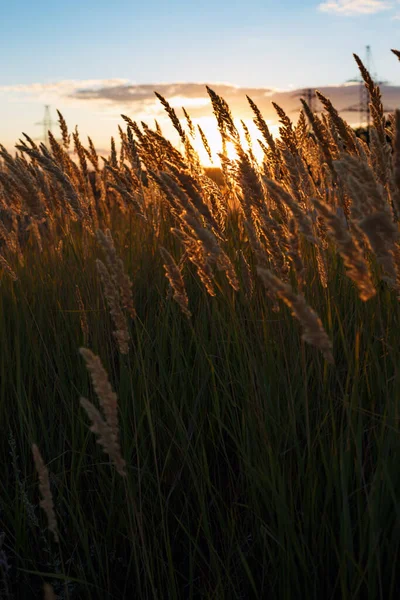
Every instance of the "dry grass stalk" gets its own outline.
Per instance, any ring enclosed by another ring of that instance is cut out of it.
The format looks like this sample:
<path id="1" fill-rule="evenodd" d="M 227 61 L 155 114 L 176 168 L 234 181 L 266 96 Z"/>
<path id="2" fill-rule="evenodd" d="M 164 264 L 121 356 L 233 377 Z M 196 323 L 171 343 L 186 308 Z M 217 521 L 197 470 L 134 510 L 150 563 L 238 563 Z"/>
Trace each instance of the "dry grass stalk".
<path id="1" fill-rule="evenodd" d="M 280 150 L 286 172 L 283 174 L 291 191 L 292 196 L 294 196 L 298 202 L 307 205 L 309 197 L 318 193 L 308 170 L 307 166 L 301 156 L 292 154 L 284 143 L 280 149 Z"/>
<path id="2" fill-rule="evenodd" d="M 232 288 L 236 291 L 239 289 L 239 284 L 233 264 L 228 256 L 219 245 L 216 237 L 209 229 L 202 226 L 192 215 L 186 212 L 181 216 L 187 224 L 195 233 L 198 239 L 203 246 L 207 261 L 215 264 L 219 270 L 224 270 L 228 280 Z"/>
<path id="3" fill-rule="evenodd" d="M 163 106 L 180 137 L 183 144 L 185 144 L 186 140 L 186 135 L 177 116 L 175 111 L 164 97 L 158 93 L 154 92 L 156 96 L 159 100 Z"/>
<path id="4" fill-rule="evenodd" d="M 288 255 L 294 267 L 298 284 L 298 288 L 301 293 L 304 286 L 305 280 L 305 268 L 301 253 L 300 242 L 295 219 L 292 218 L 289 223 L 289 248 Z"/>
<path id="5" fill-rule="evenodd" d="M 279 130 L 282 140 L 293 154 L 298 154 L 297 141 L 295 131 L 294 131 L 292 122 L 283 109 L 279 105 L 273 102 L 272 103 L 279 117 L 281 124 Z"/>
<path id="6" fill-rule="evenodd" d="M 103 366 L 99 357 L 94 354 L 91 350 L 82 347 L 78 350 L 84 359 L 88 370 L 90 374 L 93 385 L 108 424 L 116 437 L 119 433 L 118 418 L 118 401 L 116 393 L 112 389 L 107 373 Z"/>
<path id="7" fill-rule="evenodd" d="M 274 266 L 275 270 L 283 280 L 287 280 L 289 272 L 289 266 L 287 258 L 288 243 L 287 236 L 287 230 L 286 226 L 282 226 L 273 219 L 264 211 L 259 214 L 259 225 L 262 233 L 261 237 L 266 241 L 265 249 L 269 256 Z"/>
<path id="8" fill-rule="evenodd" d="M 119 451 L 119 446 L 116 441 L 111 429 L 101 415 L 94 405 L 85 398 L 81 397 L 80 400 L 80 404 L 85 410 L 92 423 L 90 429 L 94 434 L 98 436 L 97 443 L 102 446 L 105 453 L 108 454 L 118 473 L 122 476 L 126 476 L 125 468 L 126 464 Z"/>
<path id="9" fill-rule="evenodd" d="M 399 50 L 391 49 L 391 51 L 400 61 L 400 52 Z"/>
<path id="10" fill-rule="evenodd" d="M 382 144 L 375 128 L 370 128 L 370 144 L 369 144 L 371 155 L 371 163 L 378 181 L 384 186 L 387 184 L 392 151 L 390 145 L 387 143 Z"/>
<path id="11" fill-rule="evenodd" d="M 156 127 L 156 131 L 159 135 L 163 135 L 161 126 L 160 125 L 158 121 L 156 120 L 158 119 L 154 119 L 155 127 Z"/>
<path id="12" fill-rule="evenodd" d="M 325 219 L 328 225 L 328 233 L 333 238 L 337 245 L 339 252 L 343 258 L 346 268 L 348 277 L 355 283 L 358 288 L 361 301 L 366 301 L 373 297 L 376 293 L 371 277 L 368 265 L 356 240 L 353 239 L 350 233 L 344 226 L 342 221 L 333 211 L 329 206 L 321 201 L 314 199 L 314 204 Z"/>
<path id="13" fill-rule="evenodd" d="M 315 136 L 319 143 L 322 152 L 327 164 L 331 170 L 333 170 L 332 159 L 333 161 L 332 151 L 332 147 L 329 141 L 329 137 L 323 124 L 321 120 L 313 113 L 305 100 L 301 98 L 301 102 L 306 115 L 311 123 Z"/>
<path id="14" fill-rule="evenodd" d="M 85 347 L 88 343 L 89 335 L 89 327 L 86 312 L 83 301 L 81 293 L 78 285 L 75 286 L 76 294 L 76 298 L 80 314 L 80 323 L 84 341 Z"/>
<path id="15" fill-rule="evenodd" d="M 17 281 L 18 277 L 11 267 L 8 262 L 3 255 L 0 254 L 0 266 L 8 275 L 12 280 L 13 281 Z"/>
<path id="16" fill-rule="evenodd" d="M 133 304 L 132 282 L 125 271 L 122 259 L 118 257 L 110 230 L 108 228 L 104 233 L 100 230 L 95 231 L 98 240 L 101 245 L 106 257 L 106 263 L 115 286 L 119 289 L 121 307 L 128 312 L 128 313 L 132 318 L 136 318 L 136 311 Z"/>
<path id="17" fill-rule="evenodd" d="M 188 307 L 188 298 L 183 278 L 180 269 L 169 252 L 164 248 L 160 246 L 160 252 L 163 260 L 164 268 L 172 289 L 174 293 L 173 297 L 180 307 L 184 315 L 189 318 L 192 317 Z"/>
<path id="18" fill-rule="evenodd" d="M 202 129 L 200 125 L 198 125 L 198 130 L 205 150 L 211 163 L 214 163 L 211 151 L 207 138 Z"/>
<path id="19" fill-rule="evenodd" d="M 98 443 L 103 446 L 104 450 L 111 458 L 119 474 L 125 476 L 125 460 L 122 458 L 119 444 L 118 399 L 116 394 L 112 389 L 107 373 L 104 368 L 99 357 L 86 348 L 80 348 L 80 353 L 84 359 L 88 370 L 97 396 L 105 417 L 105 421 L 98 410 L 85 398 L 80 399 L 81 404 L 85 409 L 93 424 L 91 431 L 99 435 Z"/>
<path id="20" fill-rule="evenodd" d="M 261 243 L 255 226 L 253 214 L 252 209 L 244 197 L 241 201 L 241 204 L 244 216 L 244 229 L 247 235 L 250 246 L 254 254 L 257 259 L 258 264 L 262 266 L 267 267 L 268 263 L 268 258 L 269 252 Z"/>
<path id="21" fill-rule="evenodd" d="M 330 116 L 331 116 L 332 122 L 341 138 L 346 145 L 347 151 L 353 154 L 357 154 L 357 149 L 354 140 L 355 136 L 354 132 L 350 129 L 348 125 L 340 116 L 338 112 L 329 99 L 325 97 L 322 93 L 316 90 L 316 94 L 321 103 Z"/>
<path id="22" fill-rule="evenodd" d="M 355 60 L 357 64 L 369 94 L 371 102 L 370 105 L 371 114 L 374 126 L 378 134 L 380 142 L 382 146 L 386 145 L 385 134 L 385 121 L 380 90 L 379 86 L 374 83 L 370 74 L 357 54 L 353 54 Z"/>
<path id="23" fill-rule="evenodd" d="M 257 162 L 253 152 L 253 145 L 251 136 L 248 128 L 244 120 L 241 120 L 241 124 L 244 132 L 246 143 L 248 148 L 248 152 L 250 159 L 252 163 L 256 163 Z"/>
<path id="24" fill-rule="evenodd" d="M 44 170 L 52 176 L 61 185 L 67 199 L 76 217 L 83 219 L 88 219 L 88 215 L 70 178 L 55 161 L 52 156 L 48 154 L 46 147 L 42 144 L 40 148 L 41 152 L 22 144 L 16 146 L 20 151 L 28 154 L 31 158 L 39 163 Z"/>
<path id="25" fill-rule="evenodd" d="M 96 260 L 96 264 L 103 286 L 104 295 L 108 304 L 111 316 L 115 325 L 116 329 L 113 334 L 117 341 L 120 353 L 126 355 L 129 351 L 129 346 L 130 336 L 126 319 L 121 307 L 120 296 L 118 289 L 115 286 L 112 278 L 106 266 L 100 260 Z"/>
<path id="26" fill-rule="evenodd" d="M 254 122 L 257 127 L 261 133 L 265 141 L 271 150 L 274 157 L 277 157 L 277 151 L 273 137 L 269 130 L 268 126 L 259 109 L 252 99 L 248 95 L 246 97 L 255 115 Z"/>
<path id="27" fill-rule="evenodd" d="M 199 156 L 197 152 L 192 145 L 187 135 L 185 143 L 185 154 L 187 161 L 191 168 L 191 172 L 200 173 L 203 171 Z"/>
<path id="28" fill-rule="evenodd" d="M 332 344 L 324 328 L 320 319 L 313 309 L 308 305 L 304 297 L 300 294 L 295 294 L 290 285 L 283 282 L 275 276 L 267 269 L 257 267 L 257 271 L 266 288 L 271 290 L 281 299 L 287 304 L 292 311 L 292 313 L 299 321 L 302 326 L 304 331 L 302 335 L 303 340 L 319 349 L 329 363 L 334 364 L 334 359 L 332 353 Z"/>
<path id="29" fill-rule="evenodd" d="M 59 119 L 59 123 L 60 129 L 62 136 L 63 144 L 65 149 L 68 150 L 69 146 L 70 146 L 71 136 L 69 135 L 68 128 L 67 124 L 63 116 L 59 110 L 57 110 L 57 112 Z"/>
<path id="30" fill-rule="evenodd" d="M 304 109 L 301 109 L 300 111 L 298 120 L 295 129 L 295 134 L 297 142 L 298 147 L 302 147 L 306 140 L 308 135 L 308 127 L 307 120 L 305 114 Z"/>
<path id="31" fill-rule="evenodd" d="M 196 266 L 197 272 L 208 294 L 214 298 L 216 295 L 213 281 L 214 279 L 214 274 L 208 262 L 207 261 L 203 245 L 200 241 L 181 230 L 173 227 L 170 232 L 183 243 L 187 255 L 190 261 Z"/>
<path id="32" fill-rule="evenodd" d="M 390 214 L 386 211 L 377 211 L 363 218 L 358 225 L 367 237 L 370 246 L 376 256 L 378 262 L 383 268 L 386 274 L 382 278 L 394 289 L 399 292 L 400 288 L 398 289 L 399 275 L 394 257 L 394 249 L 399 240 L 399 232 L 397 224 L 393 223 Z"/>
<path id="33" fill-rule="evenodd" d="M 205 220 L 209 227 L 213 228 L 215 231 L 220 233 L 219 225 L 212 215 L 210 210 L 203 197 L 201 188 L 196 178 L 194 177 L 186 171 L 175 169 L 173 165 L 168 165 L 174 173 L 179 182 L 179 183 L 190 199 L 193 205 Z"/>
<path id="34" fill-rule="evenodd" d="M 222 154 L 226 156 L 226 142 L 229 141 L 240 144 L 240 137 L 232 116 L 229 106 L 224 99 L 208 86 L 205 86 L 210 97 L 214 114 L 217 120 L 218 127 L 220 132 L 223 144 Z"/>
<path id="35" fill-rule="evenodd" d="M 41 234 L 39 228 L 39 224 L 37 220 L 33 217 L 32 216 L 30 224 L 26 227 L 25 231 L 31 231 L 34 238 L 37 244 L 38 249 L 40 253 L 43 251 L 43 243 Z M 45 221 L 44 219 L 39 223 L 41 224 Z"/>
<path id="36" fill-rule="evenodd" d="M 204 194 L 211 211 L 212 216 L 218 224 L 218 229 L 216 233 L 220 236 L 222 236 L 226 223 L 228 211 L 226 200 L 226 196 L 215 182 L 206 175 L 203 175 L 198 177 L 204 192 Z"/>
<path id="37" fill-rule="evenodd" d="M 99 165 L 99 158 L 96 149 L 92 140 L 88 135 L 88 139 L 89 149 L 84 149 L 86 156 L 94 168 L 96 172 L 97 174 L 100 170 Z"/>
<path id="38" fill-rule="evenodd" d="M 168 173 L 161 171 L 159 177 L 156 175 L 153 179 L 157 182 L 171 204 L 176 210 L 190 212 L 193 216 L 201 221 L 201 215 L 191 199 L 178 183 L 175 178 Z M 173 198 L 170 197 L 172 193 Z"/>
<path id="39" fill-rule="evenodd" d="M 264 209 L 266 202 L 265 194 L 261 182 L 259 174 L 255 166 L 251 161 L 246 153 L 242 149 L 238 149 L 239 160 L 238 161 L 238 167 L 236 176 L 236 180 L 251 206 L 257 206 L 260 210 Z"/>
<path id="40" fill-rule="evenodd" d="M 78 156 L 80 165 L 81 173 L 85 182 L 88 176 L 88 170 L 85 151 L 83 146 L 80 140 L 77 126 L 75 130 L 72 134 L 74 142 L 75 151 Z"/>
<path id="41" fill-rule="evenodd" d="M 247 297 L 250 299 L 252 298 L 254 291 L 254 282 L 249 263 L 248 262 L 242 250 L 240 250 L 239 253 L 240 266 L 241 270 L 242 278 L 244 285 L 244 289 Z"/>
<path id="42" fill-rule="evenodd" d="M 343 155 L 339 161 L 335 161 L 335 168 L 343 180 L 354 203 L 351 210 L 355 209 L 361 215 L 366 216 L 372 212 L 377 211 L 382 211 L 387 212 L 392 216 L 392 208 L 387 201 L 387 195 L 383 187 L 377 180 L 374 172 L 370 165 L 366 161 L 347 155 Z"/>
<path id="43" fill-rule="evenodd" d="M 184 107 L 182 107 L 182 110 L 186 120 L 190 134 L 192 137 L 193 139 L 195 136 L 195 128 L 192 120 L 190 116 Z"/>
<path id="44" fill-rule="evenodd" d="M 324 289 L 327 289 L 328 285 L 328 279 L 326 259 L 325 255 L 320 247 L 316 247 L 316 257 L 318 272 L 321 284 Z"/>
<path id="45" fill-rule="evenodd" d="M 319 246 L 320 242 L 315 236 L 312 222 L 309 216 L 305 211 L 292 197 L 283 187 L 274 181 L 263 177 L 263 180 L 269 192 L 274 200 L 277 204 L 283 202 L 290 210 L 296 220 L 300 233 L 302 233 L 306 239 L 315 245 Z"/>
<path id="46" fill-rule="evenodd" d="M 40 452 L 36 444 L 32 444 L 32 452 L 37 473 L 39 477 L 39 488 L 42 498 L 40 505 L 46 514 L 48 522 L 48 527 L 54 537 L 56 543 L 59 543 L 59 539 L 57 523 L 54 507 L 53 499 L 50 487 L 49 474 Z"/>
<path id="47" fill-rule="evenodd" d="M 117 168 L 118 166 L 118 158 L 115 141 L 113 136 L 112 135 L 110 142 L 111 142 L 110 155 L 109 160 L 109 164 L 113 167 Z"/>
<path id="48" fill-rule="evenodd" d="M 53 134 L 49 130 L 48 136 L 51 149 L 54 157 L 56 161 L 63 169 L 71 174 L 69 167 L 71 166 L 67 163 L 69 162 L 69 157 L 66 153 L 63 148 L 56 139 Z"/>

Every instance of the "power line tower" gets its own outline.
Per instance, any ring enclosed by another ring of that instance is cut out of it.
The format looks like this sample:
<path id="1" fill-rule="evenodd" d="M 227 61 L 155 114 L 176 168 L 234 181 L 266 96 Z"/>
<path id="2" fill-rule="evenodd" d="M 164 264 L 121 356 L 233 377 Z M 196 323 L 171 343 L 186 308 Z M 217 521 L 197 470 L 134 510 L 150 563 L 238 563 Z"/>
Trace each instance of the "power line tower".
<path id="1" fill-rule="evenodd" d="M 293 97 L 298 97 L 305 100 L 310 108 L 311 112 L 316 112 L 315 108 L 315 104 L 316 100 L 315 90 L 311 88 L 306 88 L 304 89 L 299 91 L 294 94 L 293 93 Z"/>
<path id="2" fill-rule="evenodd" d="M 347 83 L 359 83 L 359 102 L 356 104 L 343 109 L 342 112 L 358 112 L 359 114 L 360 128 L 366 125 L 368 133 L 369 133 L 371 125 L 371 115 L 369 94 L 364 82 L 363 78 L 361 76 L 347 80 Z M 375 83 L 375 84 L 380 85 L 387 84 L 387 81 L 377 81 L 377 77 L 376 73 L 371 73 L 372 65 L 372 58 L 371 47 L 367 44 L 364 62 L 365 66 Z M 392 109 L 384 107 L 384 112 L 391 112 Z"/>
<path id="3" fill-rule="evenodd" d="M 305 89 L 295 92 L 291 97 L 298 97 L 301 99 L 305 100 L 313 114 L 321 111 L 316 108 L 316 104 L 318 101 L 314 89 L 310 88 L 303 88 Z M 308 129 L 310 130 L 312 129 L 311 122 L 308 122 Z M 291 112 L 298 112 L 298 109 L 295 109 Z"/>
<path id="4" fill-rule="evenodd" d="M 44 112 L 44 116 L 43 120 L 36 123 L 36 125 L 41 125 L 43 128 L 43 140 L 42 138 L 43 143 L 47 146 L 49 145 L 49 134 L 48 136 L 49 131 L 52 132 L 52 127 L 56 124 L 51 118 L 50 109 L 50 105 L 45 105 Z"/>

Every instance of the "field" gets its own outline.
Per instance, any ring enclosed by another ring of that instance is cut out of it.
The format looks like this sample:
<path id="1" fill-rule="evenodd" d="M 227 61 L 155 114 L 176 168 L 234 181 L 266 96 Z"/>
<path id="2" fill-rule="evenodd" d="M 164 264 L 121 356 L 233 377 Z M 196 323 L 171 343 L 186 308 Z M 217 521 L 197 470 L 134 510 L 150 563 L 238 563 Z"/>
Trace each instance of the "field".
<path id="1" fill-rule="evenodd" d="M 158 598 L 393 599 L 399 596 L 400 504 L 400 343 L 400 110 L 385 119 L 379 89 L 356 57 L 370 95 L 372 123 L 369 145 L 357 137 L 326 97 L 319 96 L 325 113 L 313 114 L 305 102 L 296 124 L 276 105 L 281 126 L 279 139 L 273 139 L 258 108 L 250 100 L 260 141 L 239 133 L 227 103 L 208 88 L 223 142 L 220 185 L 207 175 L 195 152 L 194 135 L 206 142 L 189 117 L 181 121 L 165 99 L 159 96 L 180 137 L 180 150 L 165 138 L 157 123 L 154 129 L 125 117 L 126 129 L 119 128 L 120 151 L 112 140 L 110 156 L 99 158 L 90 138 L 87 146 L 59 115 L 61 142 L 51 135 L 48 148 L 23 135 L 14 157 L 1 146 L 0 189 L 0 374 L 1 461 L 0 564 L 1 598 L 89 599 Z M 256 161 L 253 149 L 259 143 L 265 152 L 263 164 Z"/>

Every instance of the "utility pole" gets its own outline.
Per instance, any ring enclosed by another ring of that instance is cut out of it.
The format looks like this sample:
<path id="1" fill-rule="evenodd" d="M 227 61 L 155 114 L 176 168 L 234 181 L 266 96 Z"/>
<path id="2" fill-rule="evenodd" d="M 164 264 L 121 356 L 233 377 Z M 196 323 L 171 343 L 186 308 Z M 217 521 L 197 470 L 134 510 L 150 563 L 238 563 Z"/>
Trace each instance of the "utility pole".
<path id="1" fill-rule="evenodd" d="M 306 88 L 297 93 L 293 95 L 305 100 L 307 103 L 312 113 L 316 112 L 315 111 L 315 102 L 316 98 L 315 94 L 315 90 L 311 88 Z"/>
<path id="2" fill-rule="evenodd" d="M 305 89 L 298 93 L 297 96 L 306 101 L 312 113 L 316 112 L 315 111 L 315 92 L 316 91 L 311 88 L 305 88 Z"/>
<path id="3" fill-rule="evenodd" d="M 36 125 L 41 125 L 43 128 L 43 142 L 47 147 L 49 144 L 49 134 L 48 136 L 49 131 L 52 132 L 52 127 L 56 123 L 52 121 L 50 111 L 50 105 L 45 105 L 44 113 L 44 117 L 42 121 L 37 122 Z"/>
<path id="4" fill-rule="evenodd" d="M 309 107 L 312 113 L 319 112 L 316 108 L 316 103 L 317 99 L 316 97 L 315 90 L 311 88 L 305 88 L 302 90 L 298 91 L 291 96 L 294 97 L 298 97 L 301 99 L 305 100 Z M 298 112 L 298 108 L 292 111 L 294 112 Z M 309 128 L 311 128 L 311 123 L 309 123 Z"/>

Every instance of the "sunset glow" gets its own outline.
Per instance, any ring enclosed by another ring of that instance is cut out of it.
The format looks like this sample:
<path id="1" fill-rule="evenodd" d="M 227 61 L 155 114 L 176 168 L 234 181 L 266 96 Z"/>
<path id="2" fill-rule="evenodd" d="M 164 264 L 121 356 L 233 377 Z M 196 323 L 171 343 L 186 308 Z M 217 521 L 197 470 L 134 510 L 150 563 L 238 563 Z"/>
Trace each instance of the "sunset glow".
<path id="1" fill-rule="evenodd" d="M 60 0 L 3 2 L 0 24 L 0 352 L 1 462 L 0 599 L 11 600 L 198 600 L 399 600 L 400 500 L 399 460 L 400 424 L 400 0 L 200 0 Z"/>
<path id="2" fill-rule="evenodd" d="M 200 158 L 201 163 L 205 166 L 212 166 L 216 167 L 220 166 L 221 162 L 218 154 L 222 152 L 222 145 L 221 136 L 214 117 L 203 117 L 193 120 L 196 126 L 199 125 L 207 138 L 210 148 L 213 160 L 211 162 L 202 142 L 200 135 L 197 133 L 195 138 L 192 143 Z M 251 119 L 243 119 L 248 129 L 254 144 L 252 150 L 257 161 L 262 162 L 263 158 L 263 152 L 261 147 L 256 140 L 260 138 L 260 133 Z M 245 149 L 248 149 L 240 119 L 234 119 L 235 124 L 239 132 L 242 145 Z M 226 146 L 227 155 L 229 159 L 234 160 L 238 157 L 233 142 L 228 142 Z M 277 137 L 279 131 L 279 125 L 268 123 L 272 136 Z M 184 127 L 185 123 L 182 119 L 182 124 Z"/>

